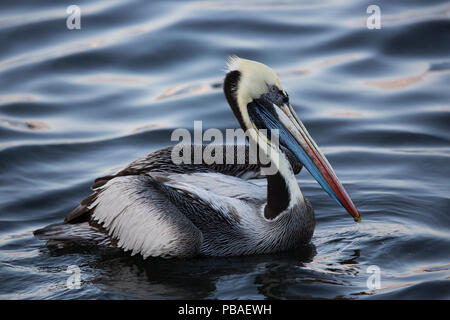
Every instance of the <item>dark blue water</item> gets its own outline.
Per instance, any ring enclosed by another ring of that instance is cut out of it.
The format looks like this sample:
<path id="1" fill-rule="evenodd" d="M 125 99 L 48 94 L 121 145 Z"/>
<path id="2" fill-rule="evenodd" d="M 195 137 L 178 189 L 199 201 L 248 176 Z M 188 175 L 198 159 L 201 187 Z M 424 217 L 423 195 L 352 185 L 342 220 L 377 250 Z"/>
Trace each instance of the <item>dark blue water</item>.
<path id="1" fill-rule="evenodd" d="M 330 1 L 132 1 L 16 1 L 2 0 L 0 7 L 0 299 L 125 299 L 319 298 L 450 299 L 450 4 L 446 1 Z M 298 177 L 300 187 L 316 209 L 317 225 L 311 246 L 296 252 L 248 257 L 177 260 L 143 260 L 115 250 L 80 247 L 51 248 L 32 236 L 32 230 L 60 221 L 90 192 L 89 186 L 96 177 L 113 173 L 131 161 L 161 147 L 171 144 L 170 135 L 175 128 L 193 128 L 193 120 L 203 120 L 203 128 L 236 128 L 238 124 L 224 98 L 220 87 L 226 58 L 230 54 L 261 61 L 277 71 L 299 116 L 331 163 L 364 218 L 360 226 L 323 191 L 305 169 Z M 81 7 L 81 30 L 67 30 L 65 9 L 73 3 Z M 382 29 L 370 31 L 366 26 L 367 8 L 372 3 L 381 7 Z M 81 288 L 73 289 L 66 287 L 67 267 L 75 264 L 81 269 Z M 367 288 L 368 267 L 374 265 L 380 269 L 380 289 Z"/>

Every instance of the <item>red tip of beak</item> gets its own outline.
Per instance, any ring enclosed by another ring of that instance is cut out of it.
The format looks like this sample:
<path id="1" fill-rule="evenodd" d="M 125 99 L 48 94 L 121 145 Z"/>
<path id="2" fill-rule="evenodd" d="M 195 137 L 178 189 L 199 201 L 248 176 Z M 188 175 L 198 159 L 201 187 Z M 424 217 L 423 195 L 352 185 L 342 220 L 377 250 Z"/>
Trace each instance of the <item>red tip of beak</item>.
<path id="1" fill-rule="evenodd" d="M 326 162 L 322 157 L 308 141 L 309 149 L 307 152 L 310 156 L 317 167 L 334 192 L 339 201 L 344 208 L 348 211 L 350 215 L 354 218 L 355 222 L 360 223 L 362 218 L 355 206 L 342 185 L 336 176 L 329 167 Z"/>

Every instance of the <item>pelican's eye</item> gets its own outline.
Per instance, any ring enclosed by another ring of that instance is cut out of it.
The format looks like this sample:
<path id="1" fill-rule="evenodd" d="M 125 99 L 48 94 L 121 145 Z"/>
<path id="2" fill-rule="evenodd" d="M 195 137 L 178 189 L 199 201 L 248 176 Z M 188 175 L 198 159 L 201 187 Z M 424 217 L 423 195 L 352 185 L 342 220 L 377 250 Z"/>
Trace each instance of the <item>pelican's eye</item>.
<path id="1" fill-rule="evenodd" d="M 275 85 L 270 85 L 269 88 L 269 92 L 272 93 L 278 93 L 279 90 L 277 86 Z"/>
<path id="2" fill-rule="evenodd" d="M 285 103 L 287 102 L 286 97 L 284 91 L 280 90 L 278 86 L 274 84 L 270 85 L 266 83 L 268 92 L 262 94 L 261 97 L 262 97 L 274 104 L 278 106 L 280 106 Z"/>

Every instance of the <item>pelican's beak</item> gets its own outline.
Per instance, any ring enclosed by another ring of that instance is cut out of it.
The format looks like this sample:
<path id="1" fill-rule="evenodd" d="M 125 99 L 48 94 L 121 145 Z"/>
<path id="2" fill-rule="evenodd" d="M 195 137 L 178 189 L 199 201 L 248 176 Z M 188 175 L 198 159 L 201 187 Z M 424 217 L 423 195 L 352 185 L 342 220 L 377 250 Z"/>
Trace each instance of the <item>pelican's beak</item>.
<path id="1" fill-rule="evenodd" d="M 289 148 L 299 159 L 307 169 L 314 177 L 328 194 L 347 210 L 358 224 L 362 219 L 355 206 L 337 177 L 333 169 L 323 153 L 320 150 L 298 117 L 290 104 L 285 104 L 280 109 L 284 112 L 278 112 L 280 121 L 295 139 L 298 144 L 289 146 Z"/>
<path id="2" fill-rule="evenodd" d="M 309 134 L 303 124 L 299 119 L 292 107 L 288 102 L 278 106 L 264 99 L 253 100 L 259 106 L 248 111 L 259 120 L 264 122 L 268 129 L 279 129 L 279 135 L 280 143 L 289 149 L 302 163 L 327 193 L 349 212 L 356 222 L 360 223 L 361 217 L 352 201 L 343 187 L 326 158 Z"/>

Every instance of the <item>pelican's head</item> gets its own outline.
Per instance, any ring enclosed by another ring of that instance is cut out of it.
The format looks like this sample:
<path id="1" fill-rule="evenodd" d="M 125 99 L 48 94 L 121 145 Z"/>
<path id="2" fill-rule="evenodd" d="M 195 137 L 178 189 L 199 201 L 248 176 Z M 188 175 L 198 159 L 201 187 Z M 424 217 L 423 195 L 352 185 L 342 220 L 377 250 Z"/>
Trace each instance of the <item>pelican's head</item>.
<path id="1" fill-rule="evenodd" d="M 290 104 L 288 95 L 284 90 L 278 77 L 274 70 L 261 63 L 233 56 L 229 58 L 226 76 L 224 82 L 224 94 L 243 130 L 254 129 L 259 133 L 259 129 L 278 130 L 279 144 L 290 150 L 307 169 L 327 193 L 348 211 L 358 223 L 362 218 L 335 174 L 331 166 L 307 131 Z"/>

